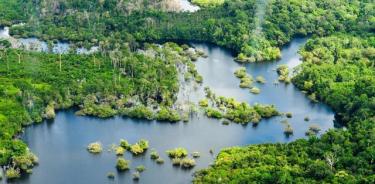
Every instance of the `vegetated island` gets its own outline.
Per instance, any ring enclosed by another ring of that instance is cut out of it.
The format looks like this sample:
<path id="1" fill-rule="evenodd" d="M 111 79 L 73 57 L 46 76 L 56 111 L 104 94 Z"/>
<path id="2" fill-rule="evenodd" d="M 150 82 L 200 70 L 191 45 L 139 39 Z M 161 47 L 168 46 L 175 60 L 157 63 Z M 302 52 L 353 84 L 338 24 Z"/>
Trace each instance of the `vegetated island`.
<path id="1" fill-rule="evenodd" d="M 236 123 L 245 124 L 251 123 L 255 124 L 259 123 L 262 118 L 268 118 L 280 115 L 275 106 L 271 105 L 266 105 L 256 104 L 252 106 L 245 102 L 239 102 L 232 98 L 228 98 L 221 96 L 217 96 L 212 92 L 210 88 L 206 87 L 205 89 L 206 95 L 206 99 L 202 99 L 198 104 L 205 109 L 205 114 L 209 117 L 220 119 L 223 118 L 227 119 Z"/>

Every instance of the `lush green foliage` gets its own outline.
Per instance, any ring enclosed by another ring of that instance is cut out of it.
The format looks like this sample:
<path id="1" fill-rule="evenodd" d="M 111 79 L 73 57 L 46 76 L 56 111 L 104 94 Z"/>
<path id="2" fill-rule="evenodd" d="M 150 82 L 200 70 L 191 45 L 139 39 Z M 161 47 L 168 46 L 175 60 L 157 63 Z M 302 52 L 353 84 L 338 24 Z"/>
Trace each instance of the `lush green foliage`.
<path id="1" fill-rule="evenodd" d="M 153 150 L 150 154 L 150 158 L 154 160 L 156 160 L 160 158 L 160 157 L 157 151 L 155 150 Z"/>
<path id="2" fill-rule="evenodd" d="M 177 121 L 181 120 L 181 118 L 179 114 L 176 110 L 170 109 L 172 108 L 161 107 L 161 108 L 158 112 L 156 116 L 156 119 L 162 121 Z"/>
<path id="3" fill-rule="evenodd" d="M 152 119 L 154 118 L 153 111 L 151 110 L 147 107 L 142 104 L 143 105 L 138 105 L 134 107 L 125 109 L 122 113 L 124 115 L 135 118 L 141 118 Z"/>
<path id="4" fill-rule="evenodd" d="M 279 75 L 279 76 L 278 80 L 282 82 L 285 82 L 287 84 L 291 82 L 291 80 L 289 76 L 289 69 L 287 65 L 280 65 L 279 67 L 278 65 L 277 72 Z"/>
<path id="5" fill-rule="evenodd" d="M 321 36 L 331 34 L 339 31 L 358 32 L 364 32 L 374 30 L 375 18 L 374 5 L 373 1 L 347 0 L 328 1 L 324 0 L 271 0 L 266 13 L 263 29 L 267 39 L 273 44 L 282 45 L 289 42 L 294 36 L 304 36 L 310 34 L 316 34 Z"/>
<path id="6" fill-rule="evenodd" d="M 355 117 L 361 118 L 370 117 L 374 112 L 375 92 L 374 88 L 375 80 L 374 60 L 375 60 L 375 36 L 363 37 L 364 38 L 344 35 L 338 35 L 325 38 L 318 38 L 310 40 L 300 53 L 303 57 L 304 63 L 299 70 L 303 71 L 294 77 L 294 83 L 308 94 L 313 94 L 319 99 L 332 106 L 344 122 L 348 122 Z"/>
<path id="7" fill-rule="evenodd" d="M 240 0 L 226 1 L 221 6 L 208 7 L 194 13 L 182 13 L 166 12 L 149 1 L 131 0 L 127 1 L 105 0 L 69 1 L 65 0 L 53 1 L 0 0 L 0 25 L 8 25 L 25 21 L 25 26 L 16 26 L 11 28 L 11 33 L 21 37 L 34 36 L 47 40 L 64 40 L 77 41 L 84 45 L 95 44 L 100 46 L 103 55 L 78 56 L 71 54 L 61 56 L 64 62 L 59 62 L 59 56 L 55 55 L 26 52 L 15 50 L 0 51 L 0 165 L 11 165 L 12 160 L 24 156 L 29 153 L 24 143 L 14 138 L 21 130 L 22 126 L 54 117 L 54 109 L 68 108 L 75 105 L 80 107 L 79 114 L 107 117 L 120 113 L 134 117 L 156 118 L 162 120 L 180 120 L 179 115 L 170 108 L 174 101 L 174 94 L 178 90 L 175 66 L 175 55 L 165 49 L 157 50 L 157 55 L 147 56 L 134 52 L 139 45 L 137 41 L 151 41 L 182 40 L 211 42 L 232 49 L 238 53 L 237 60 L 243 62 L 250 62 L 275 59 L 280 57 L 280 51 L 277 47 L 286 44 L 295 36 L 311 34 L 325 36 L 337 32 L 349 32 L 357 36 L 339 35 L 310 41 L 301 53 L 305 61 L 294 78 L 294 83 L 308 93 L 309 99 L 325 101 L 338 113 L 338 119 L 348 126 L 347 130 L 331 130 L 319 139 L 299 140 L 289 144 L 257 145 L 244 148 L 228 149 L 220 153 L 215 165 L 210 169 L 198 173 L 195 183 L 247 183 L 252 180 L 267 183 L 319 183 L 323 182 L 338 183 L 374 183 L 374 123 L 374 36 L 366 34 L 375 30 L 374 3 L 370 0 L 270 0 L 264 10 L 257 0 Z M 220 103 L 214 108 L 229 110 L 224 116 L 238 122 L 259 120 L 263 116 L 272 116 L 276 111 L 271 107 L 264 108 L 250 107 L 245 104 L 229 107 Z M 19 177 L 21 165 L 7 170 L 6 175 Z M 156 115 L 151 115 L 149 107 L 162 105 Z M 141 8 L 132 8 L 128 4 L 138 1 Z M 9 46 L 9 42 L 0 41 L 0 49 Z M 194 75 L 199 83 L 201 78 L 191 70 L 189 75 Z M 118 48 L 116 43 L 128 43 Z M 248 82 L 247 78 L 242 85 L 246 86 Z M 23 60 L 18 62 L 19 54 Z M 174 49 L 178 54 L 181 49 Z M 29 161 L 24 162 L 29 168 Z M 62 63 L 61 69 L 58 63 Z"/>
<path id="8" fill-rule="evenodd" d="M 258 94 L 262 91 L 260 89 L 256 87 L 252 87 L 250 90 L 251 93 L 256 94 Z"/>
<path id="9" fill-rule="evenodd" d="M 216 6 L 220 5 L 224 3 L 224 0 L 191 0 L 191 2 L 200 6 L 205 7 Z"/>
<path id="10" fill-rule="evenodd" d="M 149 146 L 149 142 L 146 140 L 142 139 L 140 140 L 136 143 L 130 146 L 129 148 L 130 152 L 134 154 L 134 155 L 138 155 L 143 153 L 147 150 Z"/>
<path id="11" fill-rule="evenodd" d="M 40 1 L 35 1 L 28 3 L 22 3 L 27 10 L 23 16 L 31 17 L 24 26 L 18 26 L 11 29 L 12 34 L 24 37 L 35 36 L 47 40 L 66 40 L 83 42 L 81 44 L 105 44 L 105 39 L 122 40 L 130 43 L 131 47 L 136 46 L 135 41 L 181 40 L 190 40 L 212 42 L 229 48 L 241 53 L 238 58 L 239 61 L 248 62 L 276 59 L 280 57 L 280 52 L 278 48 L 270 44 L 263 36 L 253 34 L 248 30 L 253 30 L 255 26 L 253 17 L 255 17 L 255 0 L 245 0 L 227 1 L 222 4 L 222 1 L 209 1 L 209 5 L 216 4 L 209 7 L 193 13 L 184 12 L 186 13 L 167 12 L 151 5 L 153 1 L 143 1 L 137 0 L 127 1 L 107 0 L 105 1 L 59 1 L 55 3 Z M 141 8 L 133 8 L 127 3 L 136 3 L 131 1 L 137 1 Z M 16 18 L 13 14 L 8 13 L 7 16 Z M 21 0 L 13 0 L 19 2 Z"/>
<path id="12" fill-rule="evenodd" d="M 137 171 L 132 174 L 133 176 L 133 180 L 139 180 L 140 178 L 140 173 L 141 172 Z"/>
<path id="13" fill-rule="evenodd" d="M 160 158 L 158 158 L 157 160 L 156 158 L 156 163 L 159 164 L 163 164 L 164 163 L 164 159 Z"/>
<path id="14" fill-rule="evenodd" d="M 129 170 L 130 166 L 130 161 L 128 160 L 123 159 L 125 158 L 119 158 L 117 159 L 116 168 L 120 171 L 124 171 Z"/>
<path id="15" fill-rule="evenodd" d="M 95 143 L 91 143 L 87 146 L 87 150 L 91 153 L 97 154 L 102 152 L 102 144 L 99 142 L 93 142 Z"/>
<path id="16" fill-rule="evenodd" d="M 321 0 L 310 1 L 306 0 L 297 1 L 291 0 L 271 0 L 266 2 L 267 6 L 261 6 L 262 1 L 252 0 L 242 0 L 226 1 L 221 5 L 221 1 L 206 1 L 197 0 L 196 2 L 211 4 L 215 2 L 216 6 L 212 6 L 193 13 L 185 13 L 167 12 L 157 6 L 158 1 L 146 1 L 134 0 L 117 2 L 117 0 L 95 1 L 68 1 L 64 0 L 53 3 L 46 1 L 37 1 L 27 2 L 19 0 L 6 1 L 2 0 L 0 6 L 6 7 L 14 7 L 14 9 L 4 8 L 0 22 L 8 23 L 12 20 L 25 20 L 26 25 L 12 28 L 12 33 L 21 36 L 36 36 L 48 40 L 56 39 L 97 43 L 104 41 L 111 37 L 115 40 L 121 40 L 129 42 L 133 47 L 137 44 L 133 41 L 182 40 L 191 40 L 211 42 L 230 48 L 239 53 L 237 61 L 248 62 L 276 59 L 280 57 L 280 51 L 277 47 L 289 42 L 292 37 L 299 35 L 306 35 L 312 33 L 322 35 L 330 34 L 338 30 L 356 31 L 361 30 L 372 30 L 375 23 L 372 1 L 348 0 L 329 1 Z M 128 5 L 132 3 L 140 4 L 138 8 Z M 23 7 L 27 11 L 16 11 Z"/>
<path id="17" fill-rule="evenodd" d="M 339 129 L 330 130 L 319 138 L 314 136 L 321 129 L 316 126 L 311 126 L 306 134 L 313 136 L 307 140 L 302 139 L 288 144 L 272 144 L 254 145 L 242 148 L 236 147 L 226 149 L 220 152 L 215 163 L 211 168 L 202 170 L 196 174 L 195 183 L 247 183 L 251 181 L 258 183 L 375 183 L 374 173 L 375 169 L 374 159 L 375 151 L 375 106 L 375 99 L 374 36 L 360 37 L 348 35 L 338 35 L 325 38 L 316 38 L 309 41 L 301 52 L 304 62 L 293 80 L 296 85 L 309 93 L 315 93 L 319 99 L 327 103 L 334 108 L 343 123 L 347 124 L 347 130 Z M 293 129 L 287 123 L 285 128 L 286 134 L 292 133 Z"/>
<path id="18" fill-rule="evenodd" d="M 279 113 L 273 105 L 264 105 L 256 104 L 252 106 L 245 102 L 239 102 L 232 98 L 228 98 L 220 96 L 218 97 L 207 88 L 206 89 L 206 95 L 213 105 L 214 106 L 209 106 L 205 108 L 205 112 L 208 117 L 216 118 L 218 119 L 225 118 L 232 121 L 236 123 L 246 124 L 250 123 L 259 123 L 262 118 L 268 118 L 279 115 Z M 258 91 L 252 91 L 256 93 Z"/>
<path id="19" fill-rule="evenodd" d="M 8 179 L 10 180 L 18 178 L 21 176 L 20 170 L 12 167 L 8 169 L 5 171 L 5 174 L 7 178 Z"/>
<path id="20" fill-rule="evenodd" d="M 120 142 L 120 146 L 124 148 L 125 149 L 129 149 L 131 145 L 129 144 L 127 140 L 121 139 Z"/>
<path id="21" fill-rule="evenodd" d="M 188 155 L 188 151 L 184 148 L 174 148 L 176 149 L 168 150 L 166 151 L 169 157 L 172 158 L 183 158 L 187 156 Z"/>
<path id="22" fill-rule="evenodd" d="M 205 112 L 208 117 L 220 119 L 223 117 L 222 112 L 220 110 L 213 108 L 209 107 L 211 108 L 206 108 Z"/>
<path id="23" fill-rule="evenodd" d="M 15 0 L 0 0 L 0 25 L 10 25 L 16 23 L 23 22 L 27 21 L 27 14 L 22 13 L 26 7 L 30 8 L 31 4 L 31 3 L 27 1 Z"/>
<path id="24" fill-rule="evenodd" d="M 144 165 L 140 165 L 136 167 L 136 171 L 141 172 L 145 171 L 146 169 Z"/>
<path id="25" fill-rule="evenodd" d="M 104 117 L 108 117 L 120 113 L 134 117 L 154 118 L 154 112 L 150 112 L 151 107 L 162 105 L 169 108 L 175 102 L 175 94 L 178 89 L 178 84 L 176 66 L 176 57 L 181 61 L 190 61 L 187 57 L 180 55 L 181 48 L 174 44 L 165 44 L 163 48 L 151 45 L 145 46 L 145 52 L 130 52 L 126 45 L 119 46 L 117 52 L 113 52 L 91 55 L 78 55 L 72 54 L 60 55 L 52 54 L 29 52 L 18 50 L 1 48 L 0 54 L 0 165 L 10 164 L 11 158 L 27 154 L 26 145 L 14 137 L 21 132 L 22 127 L 33 122 L 40 122 L 45 118 L 54 118 L 56 109 L 62 109 L 77 106 L 81 109 L 76 113 Z M 164 120 L 177 121 L 176 114 L 173 110 L 172 116 L 163 117 Z M 151 55 L 147 52 L 162 53 L 163 56 Z"/>
<path id="26" fill-rule="evenodd" d="M 124 154 L 126 150 L 126 149 L 121 146 L 117 146 L 115 149 L 115 153 L 117 156 L 121 156 L 124 155 Z"/>
<path id="27" fill-rule="evenodd" d="M 196 164 L 195 160 L 190 158 L 183 158 L 180 163 L 181 167 L 187 169 L 189 169 L 195 166 Z"/>

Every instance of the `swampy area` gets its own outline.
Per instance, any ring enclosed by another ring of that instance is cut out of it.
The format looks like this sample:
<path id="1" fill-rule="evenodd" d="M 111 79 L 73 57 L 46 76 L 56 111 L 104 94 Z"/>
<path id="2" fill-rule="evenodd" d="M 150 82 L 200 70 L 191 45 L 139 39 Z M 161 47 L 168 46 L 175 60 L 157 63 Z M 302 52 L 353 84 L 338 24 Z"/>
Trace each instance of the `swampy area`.
<path id="1" fill-rule="evenodd" d="M 0 166 L 0 183 L 32 184 L 37 183 L 171 183 L 370 183 L 374 183 L 375 135 L 375 69 L 374 4 L 369 1 L 323 1 L 237 0 L 233 1 L 221 0 L 157 0 L 141 1 L 95 0 L 83 1 L 50 0 L 32 1 L 14 0 L 10 1 L 0 0 Z"/>

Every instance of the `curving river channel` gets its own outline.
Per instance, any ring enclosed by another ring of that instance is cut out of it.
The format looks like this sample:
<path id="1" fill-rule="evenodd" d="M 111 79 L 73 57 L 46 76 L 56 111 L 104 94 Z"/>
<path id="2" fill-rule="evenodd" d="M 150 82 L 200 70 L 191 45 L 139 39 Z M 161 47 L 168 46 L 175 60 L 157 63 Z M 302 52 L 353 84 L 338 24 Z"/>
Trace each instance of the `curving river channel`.
<path id="1" fill-rule="evenodd" d="M 290 44 L 282 49 L 282 57 L 280 61 L 262 63 L 246 64 L 247 72 L 255 77 L 261 74 L 267 80 L 267 84 L 255 84 L 261 89 L 261 93 L 257 95 L 252 94 L 247 90 L 239 88 L 239 81 L 232 73 L 242 65 L 234 62 L 234 58 L 228 50 L 213 45 L 192 43 L 194 47 L 204 50 L 208 57 L 199 59 L 195 62 L 198 72 L 203 76 L 204 82 L 196 92 L 187 92 L 191 99 L 195 101 L 203 96 L 202 90 L 204 86 L 209 86 L 216 94 L 235 98 L 240 101 L 246 101 L 250 103 L 274 104 L 280 112 L 290 112 L 294 115 L 289 121 L 294 130 L 294 136 L 286 137 L 283 132 L 284 125 L 280 121 L 286 117 L 277 117 L 261 121 L 258 126 L 243 126 L 238 124 L 222 125 L 221 121 L 197 115 L 191 118 L 188 123 L 170 123 L 117 117 L 106 119 L 76 116 L 73 110 L 60 111 L 54 120 L 27 127 L 22 138 L 39 158 L 39 165 L 35 167 L 32 174 L 14 182 L 23 184 L 44 183 L 64 184 L 69 183 L 132 183 L 132 173 L 137 165 L 143 165 L 147 168 L 142 174 L 138 183 L 157 183 L 174 184 L 191 183 L 193 171 L 207 167 L 212 163 L 219 150 L 226 147 L 265 143 L 289 142 L 299 138 L 305 138 L 305 132 L 311 124 L 318 124 L 323 132 L 333 127 L 334 113 L 329 107 L 320 103 L 313 103 L 301 92 L 294 85 L 274 84 L 278 77 L 275 70 L 279 64 L 285 64 L 292 68 L 301 63 L 297 51 L 305 43 L 307 39 L 294 39 Z M 123 156 L 130 161 L 132 171 L 119 173 L 115 170 L 116 159 L 115 153 L 105 151 L 99 155 L 91 155 L 85 150 L 88 144 L 95 141 L 100 141 L 107 149 L 112 144 L 118 144 L 120 139 L 127 139 L 132 144 L 142 138 L 150 140 L 150 148 L 155 148 L 166 162 L 160 166 L 150 159 L 150 150 L 145 155 L 135 157 L 128 153 Z M 196 151 L 201 152 L 201 157 L 196 159 L 197 165 L 191 171 L 173 167 L 171 161 L 166 155 L 165 150 L 184 146 L 190 153 Z M 116 176 L 114 180 L 107 179 L 107 172 L 114 172 Z M 304 121 L 305 116 L 310 118 L 309 122 Z M 215 153 L 209 154 L 210 148 Z"/>

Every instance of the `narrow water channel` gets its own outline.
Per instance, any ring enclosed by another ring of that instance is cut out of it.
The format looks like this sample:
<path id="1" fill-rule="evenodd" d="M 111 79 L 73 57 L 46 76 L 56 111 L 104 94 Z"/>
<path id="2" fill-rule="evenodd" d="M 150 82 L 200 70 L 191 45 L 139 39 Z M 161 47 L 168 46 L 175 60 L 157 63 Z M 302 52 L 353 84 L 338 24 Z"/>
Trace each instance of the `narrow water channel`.
<path id="1" fill-rule="evenodd" d="M 204 50 L 208 57 L 200 59 L 195 63 L 198 71 L 203 77 L 204 81 L 198 92 L 191 93 L 191 99 L 202 99 L 201 89 L 205 86 L 209 86 L 215 93 L 228 97 L 233 97 L 241 101 L 246 101 L 252 104 L 256 103 L 273 104 L 282 112 L 290 112 L 294 115 L 289 121 L 294 130 L 294 136 L 286 137 L 283 133 L 283 126 L 280 122 L 284 117 L 277 117 L 261 121 L 257 127 L 236 124 L 222 125 L 221 121 L 200 116 L 193 116 L 188 123 L 172 123 L 141 120 L 118 117 L 107 119 L 75 116 L 74 111 L 70 110 L 58 112 L 55 120 L 27 127 L 22 138 L 39 158 L 40 165 L 35 167 L 32 174 L 14 182 L 23 184 L 46 183 L 62 184 L 71 183 L 132 183 L 132 173 L 135 167 L 142 164 L 147 168 L 142 174 L 138 183 L 149 183 L 182 184 L 191 182 L 193 172 L 206 167 L 213 162 L 216 155 L 222 148 L 233 146 L 242 146 L 252 144 L 266 143 L 287 142 L 300 138 L 305 138 L 305 132 L 311 124 L 318 124 L 323 132 L 333 127 L 334 114 L 330 108 L 323 104 L 310 102 L 305 95 L 292 85 L 274 84 L 277 79 L 276 67 L 283 63 L 293 68 L 301 62 L 297 53 L 299 47 L 305 43 L 307 39 L 296 39 L 282 49 L 282 60 L 275 62 L 248 64 L 244 65 L 249 73 L 255 77 L 261 75 L 267 80 L 267 84 L 255 84 L 261 89 L 261 93 L 257 95 L 252 94 L 247 90 L 238 87 L 239 81 L 232 73 L 242 65 L 233 61 L 233 57 L 229 51 L 213 45 L 205 44 L 191 44 L 195 47 Z M 118 173 L 115 168 L 116 158 L 115 153 L 105 151 L 99 155 L 91 155 L 85 150 L 88 144 L 95 141 L 100 141 L 107 149 L 112 144 L 118 144 L 120 139 L 127 139 L 132 144 L 142 138 L 150 140 L 150 148 L 155 148 L 166 162 L 160 166 L 150 159 L 149 150 L 145 155 L 136 157 L 128 153 L 123 156 L 131 162 L 131 172 Z M 164 151 L 177 147 L 185 147 L 190 153 L 196 151 L 201 152 L 201 157 L 196 160 L 197 166 L 190 170 L 184 170 L 174 167 Z M 110 180 L 106 177 L 108 172 L 114 172 L 116 176 L 115 180 Z M 310 118 L 309 122 L 304 121 L 305 116 Z M 213 148 L 214 154 L 208 152 Z"/>

